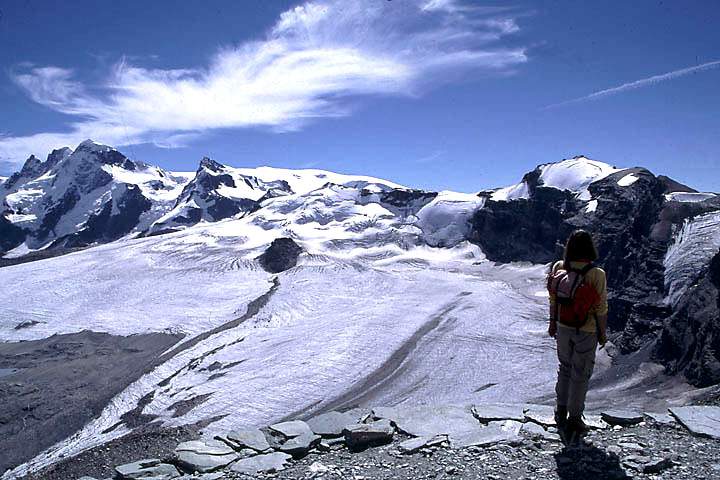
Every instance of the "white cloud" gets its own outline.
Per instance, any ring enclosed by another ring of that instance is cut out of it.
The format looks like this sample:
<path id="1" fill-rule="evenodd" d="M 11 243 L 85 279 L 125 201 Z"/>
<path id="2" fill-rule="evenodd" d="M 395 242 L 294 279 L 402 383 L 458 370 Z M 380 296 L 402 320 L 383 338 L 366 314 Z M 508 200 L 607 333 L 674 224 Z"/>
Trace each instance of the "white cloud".
<path id="1" fill-rule="evenodd" d="M 585 96 L 550 105 L 544 109 L 550 109 L 562 106 L 598 99 L 631 90 L 653 85 L 695 73 L 714 68 L 720 67 L 720 61 L 713 61 L 690 67 L 681 69 L 662 74 L 656 75 L 631 82 L 625 83 L 616 87 L 601 90 Z"/>
<path id="2" fill-rule="evenodd" d="M 298 129 L 313 118 L 343 116 L 351 114 L 348 98 L 360 95 L 411 96 L 470 71 L 505 73 L 527 60 L 523 48 L 503 48 L 499 41 L 519 29 L 513 18 L 478 9 L 455 0 L 386 2 L 365 0 L 326 0 L 305 3 L 282 13 L 265 38 L 220 50 L 204 68 L 177 70 L 147 69 L 122 61 L 114 66 L 102 88 L 107 94 L 88 93 L 88 88 L 76 80 L 72 70 L 55 67 L 32 67 L 12 76 L 34 101 L 57 111 L 78 116 L 65 133 L 40 133 L 26 137 L 10 136 L 0 137 L 0 158 L 20 162 L 31 153 L 41 155 L 54 147 L 75 144 L 88 137 L 115 146 L 151 142 L 169 149 L 214 128 L 266 127 L 278 131 Z"/>

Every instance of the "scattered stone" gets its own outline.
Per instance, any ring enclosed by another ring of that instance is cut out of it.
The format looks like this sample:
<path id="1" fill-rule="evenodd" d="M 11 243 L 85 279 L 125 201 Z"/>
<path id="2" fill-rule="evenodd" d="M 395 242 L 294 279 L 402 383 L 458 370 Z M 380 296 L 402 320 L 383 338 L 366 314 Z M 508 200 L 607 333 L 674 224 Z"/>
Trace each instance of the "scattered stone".
<path id="1" fill-rule="evenodd" d="M 623 458 L 622 463 L 627 467 L 640 472 L 644 471 L 644 465 L 651 461 L 650 457 L 645 456 L 641 455 L 630 455 Z"/>
<path id="2" fill-rule="evenodd" d="M 652 459 L 643 465 L 643 473 L 648 474 L 654 474 L 659 473 L 664 470 L 672 467 L 673 463 L 672 459 L 668 457 L 657 457 Z"/>
<path id="3" fill-rule="evenodd" d="M 175 450 L 175 455 L 179 464 L 188 470 L 203 473 L 213 472 L 227 466 L 239 458 L 238 454 L 229 446 L 223 442 L 215 440 L 207 441 L 192 441 L 184 442 L 178 445 Z"/>
<path id="4" fill-rule="evenodd" d="M 380 420 L 366 424 L 357 424 L 347 427 L 343 432 L 348 447 L 353 450 L 359 450 L 368 447 L 387 443 L 392 440 L 394 433 L 394 429 L 389 420 Z"/>
<path id="5" fill-rule="evenodd" d="M 716 439 L 720 439 L 720 407 L 716 406 L 687 406 L 685 407 L 674 407 L 669 409 L 671 414 L 686 428 L 694 435 L 712 438 Z"/>
<path id="6" fill-rule="evenodd" d="M 172 479 L 180 477 L 180 473 L 174 465 L 163 463 L 158 459 L 145 459 L 139 461 L 118 466 L 115 469 L 117 476 L 120 480 L 127 480 L 144 479 L 161 480 Z"/>
<path id="7" fill-rule="evenodd" d="M 259 473 L 272 473 L 284 470 L 292 457 L 288 454 L 280 452 L 275 452 L 267 454 L 263 454 L 248 458 L 239 460 L 231 466 L 232 471 L 249 475 L 256 475 Z"/>
<path id="8" fill-rule="evenodd" d="M 344 437 L 339 437 L 337 438 L 332 438 L 322 439 L 318 447 L 324 451 L 328 451 L 339 448 L 345 443 Z"/>
<path id="9" fill-rule="evenodd" d="M 527 422 L 522 425 L 521 432 L 532 439 L 541 439 L 554 442 L 558 442 L 562 440 L 558 434 L 549 432 L 542 426 L 536 423 L 532 422 Z"/>
<path id="10" fill-rule="evenodd" d="M 318 461 L 317 461 L 313 463 L 308 467 L 309 472 L 313 474 L 323 474 L 328 472 L 332 469 L 331 468 Z"/>
<path id="11" fill-rule="evenodd" d="M 308 420 L 307 423 L 313 433 L 328 438 L 342 436 L 343 430 L 347 427 L 357 423 L 357 418 L 352 414 L 331 411 L 326 413 L 321 414 Z"/>
<path id="12" fill-rule="evenodd" d="M 645 412 L 644 415 L 659 424 L 665 425 L 669 425 L 675 423 L 675 419 L 668 413 L 663 413 Z"/>
<path id="13" fill-rule="evenodd" d="M 481 422 L 486 423 L 493 421 L 506 420 L 514 420 L 520 422 L 524 421 L 525 419 L 524 413 L 522 405 L 500 404 L 490 404 L 488 405 L 474 405 L 471 410 L 474 416 Z"/>
<path id="14" fill-rule="evenodd" d="M 635 425 L 641 423 L 644 419 L 643 415 L 637 412 L 628 410 L 608 410 L 601 413 L 602 419 L 610 425 L 617 425 L 626 426 Z"/>

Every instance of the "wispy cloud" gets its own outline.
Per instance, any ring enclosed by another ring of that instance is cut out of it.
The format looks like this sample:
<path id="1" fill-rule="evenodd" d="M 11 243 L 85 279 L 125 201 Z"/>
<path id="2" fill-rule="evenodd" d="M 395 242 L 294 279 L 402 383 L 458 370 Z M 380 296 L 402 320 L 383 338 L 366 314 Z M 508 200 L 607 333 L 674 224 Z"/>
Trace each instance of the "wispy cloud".
<path id="1" fill-rule="evenodd" d="M 544 109 L 550 109 L 597 99 L 640 88 L 653 85 L 695 73 L 714 68 L 720 67 L 720 61 L 712 61 L 706 63 L 661 74 L 645 78 L 607 89 L 601 90 L 585 96 L 546 106 Z"/>
<path id="2" fill-rule="evenodd" d="M 437 150 L 433 152 L 422 157 L 416 159 L 414 163 L 425 164 L 431 164 L 445 155 L 445 150 Z"/>
<path id="3" fill-rule="evenodd" d="M 264 38 L 219 50 L 204 67 L 178 70 L 147 69 L 124 60 L 115 65 L 102 85 L 84 85 L 73 70 L 51 66 L 31 66 L 13 74 L 13 79 L 35 102 L 57 111 L 75 116 L 76 120 L 66 126 L 66 132 L 43 132 L 28 136 L 0 136 L 0 158 L 19 162 L 31 153 L 41 154 L 58 145 L 73 145 L 87 137 L 116 146 L 151 142 L 169 149 L 212 129 L 262 127 L 278 131 L 297 130 L 315 118 L 345 116 L 352 113 L 350 99 L 365 95 L 417 96 L 427 89 L 457 78 L 459 73 L 506 73 L 527 60 L 523 47 L 505 48 L 501 40 L 519 30 L 514 18 L 506 12 L 479 8 L 459 0 L 444 0 L 389 2 L 361 0 L 321 0 L 308 2 L 282 13 Z"/>

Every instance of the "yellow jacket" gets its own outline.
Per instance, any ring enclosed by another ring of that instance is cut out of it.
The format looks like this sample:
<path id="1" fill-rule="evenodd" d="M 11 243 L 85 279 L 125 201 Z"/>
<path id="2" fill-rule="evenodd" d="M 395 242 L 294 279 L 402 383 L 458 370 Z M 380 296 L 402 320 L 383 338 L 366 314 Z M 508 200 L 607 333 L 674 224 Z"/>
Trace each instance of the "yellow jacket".
<path id="1" fill-rule="evenodd" d="M 596 266 L 585 275 L 585 283 L 588 283 L 594 287 L 600 296 L 600 300 L 598 304 L 591 308 L 587 323 L 579 330 L 589 332 L 597 332 L 597 315 L 606 315 L 608 311 L 606 275 L 604 270 Z M 571 268 L 579 270 L 586 266 L 588 262 L 578 262 L 571 262 Z M 563 268 L 563 261 L 559 260 L 552 266 L 551 274 Z M 550 304 L 553 308 L 555 304 L 555 296 L 550 294 Z M 562 324 L 558 323 L 559 327 L 566 328 L 574 328 Z"/>

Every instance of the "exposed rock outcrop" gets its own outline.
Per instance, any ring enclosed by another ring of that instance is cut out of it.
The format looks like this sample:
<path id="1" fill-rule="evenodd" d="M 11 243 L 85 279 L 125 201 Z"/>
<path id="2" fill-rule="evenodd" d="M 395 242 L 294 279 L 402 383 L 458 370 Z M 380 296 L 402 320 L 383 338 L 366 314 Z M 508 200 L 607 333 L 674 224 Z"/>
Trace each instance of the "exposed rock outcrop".
<path id="1" fill-rule="evenodd" d="M 279 273 L 294 267 L 297 263 L 298 256 L 302 252 L 302 248 L 293 240 L 289 238 L 278 238 L 273 241 L 263 254 L 257 257 L 264 269 L 271 273 Z"/>
<path id="2" fill-rule="evenodd" d="M 718 325 L 705 318 L 717 318 L 716 312 L 703 311 L 706 304 L 714 305 L 715 291 L 708 281 L 702 291 L 708 294 L 701 299 L 694 297 L 677 306 L 668 302 L 665 269 L 665 259 L 675 235 L 686 220 L 707 212 L 720 210 L 720 198 L 716 196 L 699 197 L 698 201 L 676 201 L 669 192 L 697 193 L 690 188 L 666 177 L 654 175 L 646 169 L 636 168 L 615 171 L 587 184 L 585 194 L 544 185 L 540 180 L 542 167 L 524 176 L 517 198 L 493 200 L 493 192 L 482 192 L 487 198 L 484 208 L 478 210 L 471 220 L 470 239 L 480 245 L 490 260 L 503 262 L 526 261 L 545 263 L 561 258 L 564 241 L 573 230 L 580 228 L 591 231 L 601 256 L 597 263 L 607 272 L 609 295 L 609 327 L 617 334 L 614 341 L 623 353 L 629 353 L 662 337 L 660 348 L 655 349 L 655 358 L 669 366 L 674 371 L 683 371 L 691 382 L 697 385 L 707 385 L 720 380 L 717 366 L 720 361 L 720 349 L 713 344 Z"/>

